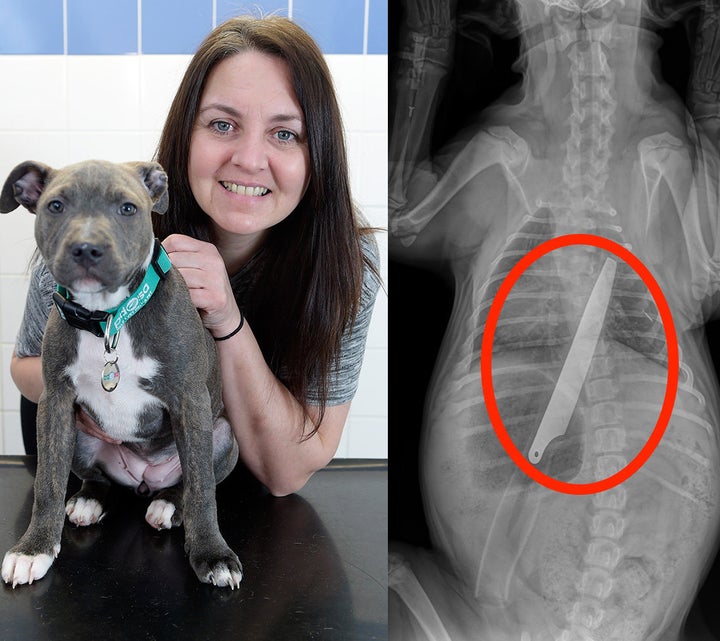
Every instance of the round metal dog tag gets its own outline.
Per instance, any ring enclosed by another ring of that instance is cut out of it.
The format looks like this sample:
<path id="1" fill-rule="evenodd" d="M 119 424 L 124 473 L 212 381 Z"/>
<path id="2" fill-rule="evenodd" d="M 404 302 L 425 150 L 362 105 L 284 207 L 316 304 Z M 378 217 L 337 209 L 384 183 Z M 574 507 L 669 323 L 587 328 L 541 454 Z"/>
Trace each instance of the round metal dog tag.
<path id="1" fill-rule="evenodd" d="M 108 392 L 111 392 L 115 390 L 119 383 L 120 373 L 119 367 L 115 361 L 111 362 L 107 362 L 102 370 L 101 383 L 104 390 Z"/>

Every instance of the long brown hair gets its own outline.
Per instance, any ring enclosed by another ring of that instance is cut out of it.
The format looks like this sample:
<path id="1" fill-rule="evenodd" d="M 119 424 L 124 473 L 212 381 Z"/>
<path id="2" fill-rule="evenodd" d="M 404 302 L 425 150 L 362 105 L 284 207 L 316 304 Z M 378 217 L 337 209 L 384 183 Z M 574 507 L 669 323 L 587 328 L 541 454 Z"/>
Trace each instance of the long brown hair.
<path id="1" fill-rule="evenodd" d="M 363 270 L 366 265 L 377 275 L 377 270 L 364 256 L 360 238 L 370 230 L 360 227 L 359 218 L 351 199 L 343 127 L 331 76 L 323 55 L 311 37 L 291 20 L 277 16 L 258 18 L 242 16 L 228 20 L 213 30 L 201 45 L 191 61 L 172 104 L 158 147 L 157 159 L 169 172 L 170 211 L 154 219 L 156 233 L 161 239 L 172 233 L 182 233 L 204 240 L 211 240 L 209 218 L 197 203 L 190 188 L 188 172 L 190 141 L 205 83 L 213 67 L 227 57 L 251 50 L 282 58 L 290 69 L 293 87 L 304 114 L 311 166 L 309 188 L 293 213 L 272 228 L 257 260 L 253 261 L 254 279 L 251 292 L 234 292 L 251 325 L 268 364 L 303 407 L 307 416 L 307 394 L 315 389 L 321 409 L 319 423 L 327 401 L 328 379 L 338 353 L 343 332 L 355 319 L 362 290 Z"/>

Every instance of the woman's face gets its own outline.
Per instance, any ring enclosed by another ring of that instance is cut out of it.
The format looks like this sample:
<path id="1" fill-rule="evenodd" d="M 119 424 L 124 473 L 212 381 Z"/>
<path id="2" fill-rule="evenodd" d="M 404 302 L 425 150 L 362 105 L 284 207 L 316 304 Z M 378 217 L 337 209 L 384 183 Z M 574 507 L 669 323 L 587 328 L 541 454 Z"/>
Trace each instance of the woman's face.
<path id="1" fill-rule="evenodd" d="M 254 51 L 248 51 L 230 57 L 217 64 L 207 78 L 190 144 L 189 165 L 189 182 L 196 201 L 212 220 L 215 233 L 263 238 L 268 229 L 284 219 L 295 209 L 306 191 L 310 175 L 309 151 L 303 113 L 291 84 L 289 67 L 282 59 Z"/>

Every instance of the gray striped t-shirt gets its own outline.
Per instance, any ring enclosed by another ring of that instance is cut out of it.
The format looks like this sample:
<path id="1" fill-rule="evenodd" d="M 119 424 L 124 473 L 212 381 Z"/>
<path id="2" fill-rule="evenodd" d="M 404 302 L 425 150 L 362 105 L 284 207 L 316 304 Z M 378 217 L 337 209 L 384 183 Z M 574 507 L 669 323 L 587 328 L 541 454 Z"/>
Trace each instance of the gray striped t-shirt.
<path id="1" fill-rule="evenodd" d="M 379 287 L 379 282 L 373 273 L 366 267 L 364 271 L 361 301 L 355 322 L 344 334 L 337 366 L 332 372 L 330 377 L 327 402 L 329 406 L 342 404 L 351 401 L 356 392 L 373 308 Z M 44 330 L 52 305 L 52 296 L 56 285 L 44 263 L 40 261 L 32 270 L 24 314 L 16 339 L 15 352 L 18 357 L 37 356 L 41 355 L 41 347 Z M 379 255 L 375 239 L 368 236 L 363 236 L 363 250 L 374 266 L 379 266 Z M 311 389 L 308 394 L 307 400 L 310 404 L 319 402 L 317 392 Z"/>

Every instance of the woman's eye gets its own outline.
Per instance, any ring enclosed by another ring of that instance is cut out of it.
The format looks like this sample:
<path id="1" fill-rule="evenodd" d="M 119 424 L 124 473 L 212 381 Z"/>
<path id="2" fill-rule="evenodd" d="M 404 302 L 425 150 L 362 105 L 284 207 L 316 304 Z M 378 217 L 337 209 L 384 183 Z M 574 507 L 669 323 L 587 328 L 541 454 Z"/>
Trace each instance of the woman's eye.
<path id="1" fill-rule="evenodd" d="M 276 133 L 277 137 L 280 141 L 286 142 L 290 142 L 295 140 L 296 136 L 293 132 L 286 130 L 281 130 Z"/>
<path id="2" fill-rule="evenodd" d="M 64 203 L 58 200 L 53 200 L 48 203 L 48 210 L 53 213 L 58 214 L 62 213 L 64 210 Z"/>
<path id="3" fill-rule="evenodd" d="M 125 216 L 130 216 L 134 215 L 137 211 L 137 207 L 133 204 L 128 202 L 121 205 L 118 211 L 119 214 Z"/>
<path id="4" fill-rule="evenodd" d="M 221 133 L 227 133 L 232 130 L 232 126 L 229 122 L 225 121 L 213 121 L 212 126 L 216 130 Z"/>

